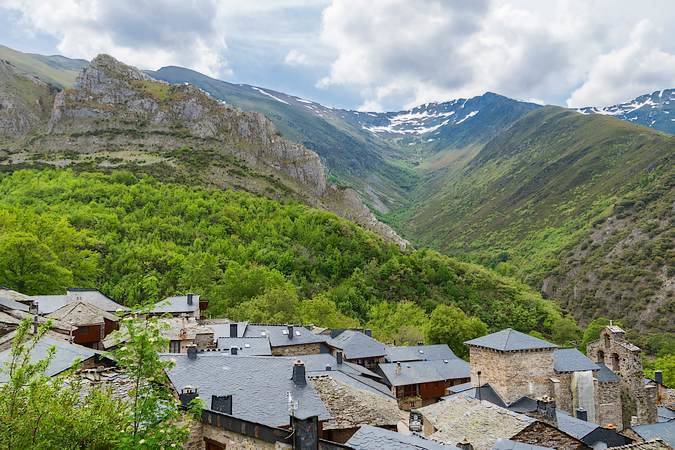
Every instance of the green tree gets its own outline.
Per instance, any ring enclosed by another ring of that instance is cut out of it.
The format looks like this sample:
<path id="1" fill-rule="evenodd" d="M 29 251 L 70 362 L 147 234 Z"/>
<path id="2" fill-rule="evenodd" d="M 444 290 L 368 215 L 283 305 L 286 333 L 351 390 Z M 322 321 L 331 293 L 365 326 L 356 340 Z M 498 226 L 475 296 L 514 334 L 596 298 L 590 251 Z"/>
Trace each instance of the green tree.
<path id="1" fill-rule="evenodd" d="M 40 242 L 35 235 L 22 232 L 14 232 L 0 237 L 0 279 L 3 284 L 26 294 L 40 294 L 61 292 L 72 283 L 73 277 L 70 271 L 59 264 L 54 254 L 48 246 Z"/>
<path id="2" fill-rule="evenodd" d="M 654 359 L 645 361 L 645 366 L 644 371 L 646 376 L 652 379 L 654 378 L 654 372 L 660 369 L 663 373 L 663 383 L 667 386 L 671 388 L 675 386 L 675 355 L 671 354 L 663 356 Z"/>
<path id="3" fill-rule="evenodd" d="M 426 332 L 427 342 L 431 344 L 445 343 L 459 356 L 465 358 L 468 354 L 468 350 L 464 343 L 465 341 L 487 334 L 487 325 L 476 317 L 467 316 L 464 312 L 455 306 L 449 305 L 438 305 L 432 313 Z"/>
<path id="4" fill-rule="evenodd" d="M 35 347 L 48 331 L 49 324 L 42 325 L 36 334 L 29 335 L 30 320 L 25 320 L 17 328 L 8 360 L 0 370 L 0 374 L 7 382 L 0 384 L 0 448 L 21 450 L 30 448 L 50 450 L 63 449 L 113 449 L 120 431 L 119 424 L 124 422 L 122 401 L 112 399 L 110 389 L 92 389 L 83 394 L 80 378 L 67 371 L 56 377 L 50 377 L 45 372 L 54 356 L 54 348 L 49 348 L 46 357 L 35 361 L 33 357 Z"/>
<path id="5" fill-rule="evenodd" d="M 581 331 L 573 318 L 569 316 L 557 318 L 552 322 L 552 340 L 556 343 L 566 347 L 573 347 L 579 345 L 581 335 Z"/>
<path id="6" fill-rule="evenodd" d="M 369 312 L 369 320 L 366 325 L 372 329 L 375 337 L 385 342 L 395 343 L 398 345 L 413 345 L 424 340 L 424 332 L 429 320 L 428 316 L 422 307 L 413 302 L 407 301 L 397 303 L 385 302 L 381 302 L 372 306 Z"/>
<path id="7" fill-rule="evenodd" d="M 324 295 L 318 295 L 311 299 L 300 302 L 298 309 L 299 322 L 306 324 L 312 324 L 323 327 L 334 328 L 355 328 L 360 326 L 359 321 L 349 317 L 339 311 L 335 303 Z"/>
<path id="8" fill-rule="evenodd" d="M 165 371 L 171 367 L 171 362 L 160 358 L 158 353 L 167 347 L 168 341 L 162 334 L 163 325 L 157 317 L 147 315 L 148 308 L 139 313 L 133 313 L 121 319 L 121 329 L 115 332 L 126 342 L 113 352 L 118 364 L 131 378 L 134 383 L 125 410 L 125 424 L 119 436 L 118 448 L 129 449 L 153 449 L 181 447 L 188 435 L 188 428 L 181 423 L 181 412 L 173 394 L 165 382 Z"/>
<path id="9" fill-rule="evenodd" d="M 290 285 L 283 287 L 276 287 L 248 301 L 247 300 L 231 310 L 231 316 L 236 320 L 247 320 L 256 323 L 288 323 L 297 322 L 299 318 L 297 310 L 298 306 L 298 300 L 295 288 Z"/>

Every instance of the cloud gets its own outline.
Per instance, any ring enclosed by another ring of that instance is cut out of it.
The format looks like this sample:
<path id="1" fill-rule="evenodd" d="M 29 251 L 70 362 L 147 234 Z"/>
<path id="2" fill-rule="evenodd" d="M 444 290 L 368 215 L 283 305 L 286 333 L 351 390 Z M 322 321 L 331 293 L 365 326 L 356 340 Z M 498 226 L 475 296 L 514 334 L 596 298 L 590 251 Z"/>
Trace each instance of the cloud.
<path id="1" fill-rule="evenodd" d="M 650 21 L 644 19 L 635 28 L 630 35 L 627 45 L 602 55 L 597 60 L 591 67 L 587 78 L 582 85 L 573 92 L 567 101 L 567 105 L 571 107 L 596 106 L 606 106 L 619 103 L 656 89 L 675 87 L 675 55 L 654 47 L 654 43 L 660 41 L 664 30 L 656 29 Z"/>
<path id="2" fill-rule="evenodd" d="M 284 59 L 284 64 L 291 66 L 300 66 L 307 65 L 311 64 L 307 55 L 304 53 L 296 49 L 291 49 L 286 55 Z"/>
<path id="3" fill-rule="evenodd" d="M 69 56 L 90 59 L 99 53 L 109 53 L 126 62 L 144 68 L 156 68 L 166 65 L 183 65 L 211 75 L 225 75 L 229 72 L 224 55 L 227 48 L 223 29 L 218 24 L 222 13 L 216 0 L 195 1 L 175 0 L 118 0 L 114 1 L 94 0 L 83 2 L 76 0 L 64 0 L 57 2 L 34 0 L 10 0 L 2 7 L 20 11 L 22 24 L 28 30 L 37 30 L 57 37 L 57 50 Z"/>
<path id="4" fill-rule="evenodd" d="M 590 103 L 624 100 L 649 90 L 672 87 L 675 70 L 670 63 L 675 54 L 672 33 L 652 33 L 662 23 L 667 31 L 675 18 L 674 4 L 661 1 L 637 5 L 625 1 L 571 2 L 563 0 L 455 1 L 422 0 L 415 2 L 400 0 L 372 0 L 365 15 L 356 0 L 333 0 L 322 14 L 321 41 L 337 54 L 326 75 L 316 85 L 325 89 L 337 86 L 357 88 L 363 100 L 361 108 L 386 110 L 413 106 L 424 102 L 477 95 L 489 90 L 517 98 L 536 98 L 550 103 L 565 104 Z M 631 34 L 639 25 L 645 30 Z"/>

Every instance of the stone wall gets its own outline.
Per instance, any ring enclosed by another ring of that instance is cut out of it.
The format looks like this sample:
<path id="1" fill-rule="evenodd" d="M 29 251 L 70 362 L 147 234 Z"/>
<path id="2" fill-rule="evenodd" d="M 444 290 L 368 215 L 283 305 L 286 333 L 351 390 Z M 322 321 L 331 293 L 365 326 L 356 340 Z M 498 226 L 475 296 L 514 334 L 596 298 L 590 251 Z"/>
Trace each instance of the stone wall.
<path id="1" fill-rule="evenodd" d="M 553 368 L 553 353 L 552 349 L 527 351 L 504 352 L 473 346 L 470 349 L 471 381 L 474 385 L 478 386 L 478 377 L 477 372 L 481 370 L 480 385 L 489 383 L 502 398 L 505 402 L 510 403 L 524 396 L 529 396 L 535 398 L 553 395 L 551 379 L 556 377 Z"/>
<path id="2" fill-rule="evenodd" d="M 557 384 L 554 380 L 553 397 L 556 403 L 556 408 L 566 412 L 571 415 L 575 415 L 575 410 L 573 403 L 573 396 L 571 384 L 572 384 L 572 373 L 561 373 L 556 375 Z"/>
<path id="3" fill-rule="evenodd" d="M 587 356 L 597 362 L 603 363 L 621 378 L 622 405 L 623 413 L 622 422 L 625 427 L 630 425 L 632 416 L 637 417 L 637 424 L 654 423 L 657 418 L 655 387 L 646 386 L 643 382 L 643 369 L 640 356 L 641 349 L 625 340 L 625 333 L 619 327 L 609 326 L 602 330 L 599 339 L 588 344 L 587 349 Z"/>
<path id="4" fill-rule="evenodd" d="M 596 422 L 603 427 L 609 424 L 615 424 L 620 430 L 622 423 L 622 415 L 621 392 L 620 382 L 596 382 Z"/>
<path id="5" fill-rule="evenodd" d="M 190 425 L 190 435 L 188 440 L 184 445 L 184 450 L 205 450 L 207 440 L 222 446 L 228 450 L 273 450 L 292 449 L 291 445 L 280 443 L 281 442 L 272 443 L 219 428 L 209 424 L 193 421 Z"/>
<path id="6" fill-rule="evenodd" d="M 565 433 L 562 432 L 554 427 L 542 422 L 536 421 L 511 438 L 515 441 L 538 446 L 558 449 L 559 450 L 578 450 L 587 448 L 582 442 Z"/>
<path id="7" fill-rule="evenodd" d="M 292 345 L 272 348 L 272 356 L 290 356 L 310 354 L 320 354 L 320 343 L 310 343 L 306 344 Z"/>

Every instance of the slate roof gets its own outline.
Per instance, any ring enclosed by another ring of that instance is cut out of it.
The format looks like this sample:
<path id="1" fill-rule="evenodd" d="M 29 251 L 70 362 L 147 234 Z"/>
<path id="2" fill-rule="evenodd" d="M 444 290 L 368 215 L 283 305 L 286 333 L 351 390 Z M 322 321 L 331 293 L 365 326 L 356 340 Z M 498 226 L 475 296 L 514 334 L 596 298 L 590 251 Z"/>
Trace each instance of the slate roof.
<path id="1" fill-rule="evenodd" d="M 89 348 L 68 342 L 48 336 L 44 336 L 35 346 L 31 352 L 31 361 L 36 362 L 46 358 L 50 347 L 55 346 L 55 353 L 53 358 L 45 372 L 47 376 L 54 376 L 70 368 L 76 360 L 84 361 L 95 356 L 99 353 Z M 11 348 L 0 353 L 0 367 L 4 367 L 11 357 Z M 3 369 L 0 373 L 0 383 L 6 383 L 10 377 Z"/>
<path id="2" fill-rule="evenodd" d="M 202 321 L 203 324 L 209 326 L 214 332 L 214 340 L 218 341 L 218 338 L 223 337 L 244 337 L 245 332 L 248 322 L 231 322 L 228 320 L 224 320 L 215 319 L 211 320 L 206 320 Z M 237 336 L 230 336 L 230 327 L 231 323 L 237 323 Z"/>
<path id="3" fill-rule="evenodd" d="M 494 445 L 493 450 L 554 450 L 550 448 L 538 446 L 515 441 L 507 439 L 498 439 Z"/>
<path id="4" fill-rule="evenodd" d="M 71 302 L 80 300 L 93 305 L 105 311 L 113 313 L 117 311 L 128 311 L 128 308 L 114 301 L 95 289 L 81 288 L 69 288 L 65 295 L 39 295 L 31 297 L 31 299 L 38 302 L 38 312 L 42 315 L 50 314 L 65 305 Z"/>
<path id="5" fill-rule="evenodd" d="M 512 329 L 508 328 L 494 333 L 471 340 L 465 342 L 466 345 L 480 347 L 488 348 L 500 351 L 514 351 L 557 348 L 559 346 Z"/>
<path id="6" fill-rule="evenodd" d="M 458 394 L 447 399 L 418 409 L 425 419 L 433 425 L 436 431 L 429 438 L 448 444 L 454 445 L 466 438 L 476 450 L 491 450 L 499 438 L 511 438 L 534 422 L 534 419 L 525 415 L 516 413 L 488 402 L 481 401 Z"/>
<path id="7" fill-rule="evenodd" d="M 446 344 L 438 344 L 436 345 L 404 346 L 394 346 L 386 347 L 386 355 L 385 357 L 388 362 L 398 362 L 424 360 L 438 360 L 453 359 L 458 358 Z"/>
<path id="8" fill-rule="evenodd" d="M 318 377 L 327 375 L 336 380 L 354 387 L 360 390 L 369 392 L 387 397 L 394 398 L 390 388 L 383 384 L 370 378 L 354 374 L 334 370 L 330 371 L 315 371 L 306 373 L 308 377 Z"/>
<path id="9" fill-rule="evenodd" d="M 20 302 L 25 301 L 31 301 L 31 297 L 27 295 L 11 289 L 4 286 L 0 286 L 0 297 L 6 298 Z"/>
<path id="10" fill-rule="evenodd" d="M 19 302 L 11 298 L 7 297 L 0 296 L 0 309 L 18 310 L 28 312 L 29 310 L 28 305 Z"/>
<path id="11" fill-rule="evenodd" d="M 364 367 L 357 364 L 351 363 L 343 360 L 342 364 L 338 365 L 335 357 L 328 353 L 321 353 L 317 354 L 300 355 L 292 357 L 303 361 L 306 367 L 307 372 L 320 371 L 318 372 L 326 371 L 327 366 L 330 366 L 332 371 L 339 371 L 353 375 L 360 375 L 378 380 L 382 380 L 381 376 Z"/>
<path id="12" fill-rule="evenodd" d="M 559 372 L 595 371 L 597 371 L 601 369 L 591 360 L 578 350 L 575 348 L 567 348 L 565 349 L 556 349 L 554 352 L 554 371 Z"/>
<path id="13" fill-rule="evenodd" d="M 658 422 L 666 422 L 670 421 L 675 420 L 675 412 L 674 410 L 664 406 L 658 406 L 657 409 Z"/>
<path id="14" fill-rule="evenodd" d="M 325 342 L 330 346 L 342 350 L 346 359 L 371 358 L 385 356 L 387 352 L 385 346 L 381 343 L 373 338 L 359 331 L 351 330 L 345 330 L 334 338 L 330 338 Z"/>
<path id="15" fill-rule="evenodd" d="M 244 337 L 268 337 L 271 347 L 278 347 L 317 343 L 322 343 L 326 341 L 326 336 L 322 336 L 314 335 L 311 331 L 304 327 L 300 326 L 293 326 L 293 334 L 292 339 L 289 337 L 287 325 L 248 324 L 244 333 Z"/>
<path id="16" fill-rule="evenodd" d="M 470 367 L 468 363 L 462 359 L 456 358 L 456 359 L 432 361 L 413 361 L 398 363 L 388 363 L 380 364 L 379 367 L 389 384 L 393 386 L 399 386 L 426 383 L 453 379 L 470 378 Z M 397 366 L 400 365 L 400 373 L 397 373 Z"/>
<path id="17" fill-rule="evenodd" d="M 466 391 L 473 389 L 473 385 L 470 381 L 468 382 L 457 385 L 452 386 L 448 388 L 449 392 L 454 393 L 458 393 Z"/>
<path id="18" fill-rule="evenodd" d="M 275 427 L 289 426 L 288 391 L 299 406 L 295 414 L 300 418 L 318 416 L 320 421 L 329 419 L 330 415 L 313 386 L 309 382 L 304 386 L 296 386 L 291 379 L 294 358 L 255 356 L 229 356 L 216 352 L 198 353 L 197 359 L 191 360 L 185 354 L 160 354 L 161 358 L 175 361 L 175 366 L 166 372 L 175 390 L 179 392 L 186 386 L 196 387 L 208 410 L 211 406 L 211 395 L 233 395 L 233 416 L 247 420 Z"/>
<path id="19" fill-rule="evenodd" d="M 595 376 L 599 382 L 617 382 L 621 379 L 610 369 L 603 363 L 595 363 L 599 367 L 599 371 L 595 375 Z"/>
<path id="20" fill-rule="evenodd" d="M 556 408 L 556 427 L 562 431 L 580 440 L 581 440 L 586 436 L 600 427 L 596 424 L 576 418 Z"/>
<path id="21" fill-rule="evenodd" d="M 323 424 L 323 429 L 346 429 L 355 428 L 363 424 L 378 426 L 395 426 L 401 419 L 400 413 L 396 399 L 376 391 L 365 389 L 361 386 L 350 382 L 345 382 L 343 377 L 337 376 L 332 372 L 324 372 L 323 374 L 310 377 L 309 379 L 333 418 Z"/>
<path id="22" fill-rule="evenodd" d="M 229 350 L 233 347 L 237 347 L 239 354 L 247 356 L 271 356 L 272 354 L 271 348 L 268 339 L 262 337 L 254 338 L 223 337 L 219 337 L 217 341 L 217 348 L 223 350 Z"/>
<path id="23" fill-rule="evenodd" d="M 639 442 L 621 446 L 612 447 L 613 450 L 671 450 L 673 448 L 664 441 L 660 439 L 654 439 L 643 442 Z"/>
<path id="24" fill-rule="evenodd" d="M 46 316 L 49 318 L 56 319 L 76 325 L 95 325 L 104 323 L 105 319 L 115 322 L 119 321 L 118 317 L 91 304 L 78 300 L 67 304 Z"/>
<path id="25" fill-rule="evenodd" d="M 675 421 L 670 421 L 668 422 L 664 422 L 651 424 L 639 425 L 632 427 L 633 431 L 645 440 L 661 439 L 672 447 L 675 447 Z"/>
<path id="26" fill-rule="evenodd" d="M 406 435 L 396 432 L 380 428 L 367 425 L 363 425 L 359 429 L 346 443 L 349 447 L 355 450 L 445 450 L 456 449 L 457 447 L 449 445 L 444 445 L 430 440 L 417 435 Z"/>
<path id="27" fill-rule="evenodd" d="M 152 311 L 153 314 L 166 314 L 164 313 L 174 314 L 187 313 L 185 314 L 193 313 L 199 309 L 199 295 L 193 294 L 193 300 L 191 305 L 188 304 L 188 295 L 178 295 L 169 297 L 156 303 L 154 308 Z"/>
<path id="28" fill-rule="evenodd" d="M 506 403 L 502 399 L 496 391 L 488 384 L 484 384 L 478 388 L 473 387 L 454 394 L 443 397 L 443 399 L 450 399 L 454 397 L 462 396 L 473 399 L 478 399 L 489 402 L 498 406 L 505 408 L 507 407 Z"/>

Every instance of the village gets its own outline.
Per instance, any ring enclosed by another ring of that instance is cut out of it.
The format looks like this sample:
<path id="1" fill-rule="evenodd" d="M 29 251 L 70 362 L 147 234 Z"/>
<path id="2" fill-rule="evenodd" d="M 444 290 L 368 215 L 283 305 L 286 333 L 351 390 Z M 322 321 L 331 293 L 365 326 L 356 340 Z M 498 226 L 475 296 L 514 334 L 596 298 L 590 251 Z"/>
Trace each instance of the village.
<path id="1" fill-rule="evenodd" d="M 624 329 L 612 324 L 603 329 L 598 340 L 589 343 L 584 353 L 575 348 L 565 348 L 512 329 L 505 329 L 465 342 L 469 350 L 468 362 L 458 356 L 446 345 L 397 346 L 376 341 L 369 329 L 328 329 L 306 324 L 262 324 L 205 318 L 208 303 L 195 292 L 160 300 L 147 314 L 157 316 L 165 325 L 166 348 L 159 358 L 173 362 L 165 377 L 179 403 L 186 406 L 197 397 L 204 403 L 201 419 L 192 424 L 186 450 L 258 449 L 344 449 L 365 450 L 388 449 L 536 450 L 543 449 L 672 449 L 675 445 L 675 390 L 663 384 L 663 373 L 657 370 L 653 380 L 643 376 L 640 348 L 627 341 Z M 120 315 L 129 309 L 95 289 L 71 288 L 62 295 L 27 295 L 0 287 L 0 365 L 6 362 L 20 322 L 31 320 L 33 333 L 48 320 L 52 327 L 33 350 L 30 358 L 38 361 L 54 348 L 54 356 L 46 370 L 54 378 L 78 363 L 77 375 L 88 384 L 108 386 L 121 396 L 132 387 L 108 353 L 125 342 L 118 332 Z M 7 383 L 7 375 L 0 371 L 0 383 Z"/>

